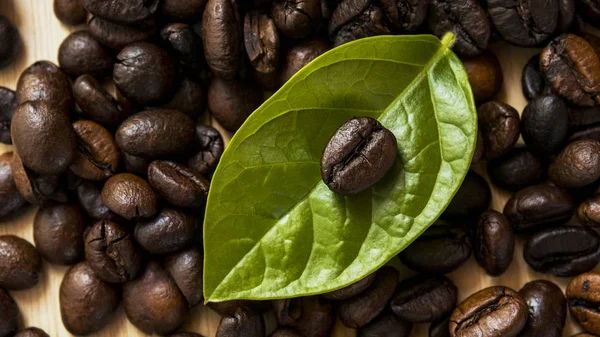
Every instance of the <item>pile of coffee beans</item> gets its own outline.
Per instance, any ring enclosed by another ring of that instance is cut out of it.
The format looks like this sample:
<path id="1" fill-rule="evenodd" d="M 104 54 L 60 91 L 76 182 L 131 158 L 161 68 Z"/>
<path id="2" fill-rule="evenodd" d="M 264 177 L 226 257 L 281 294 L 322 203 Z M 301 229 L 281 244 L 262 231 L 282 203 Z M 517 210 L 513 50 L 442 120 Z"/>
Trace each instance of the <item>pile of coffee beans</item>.
<path id="1" fill-rule="evenodd" d="M 30 203 L 39 207 L 33 223 L 34 245 L 13 235 L 0 236 L 0 336 L 48 336 L 37 327 L 20 331 L 20 312 L 9 292 L 34 287 L 43 275 L 43 262 L 72 266 L 65 274 L 59 292 L 61 320 L 68 331 L 76 335 L 92 334 L 109 325 L 122 302 L 128 320 L 146 334 L 194 337 L 194 333 L 177 332 L 193 308 L 202 302 L 202 219 L 211 178 L 226 145 L 220 132 L 206 123 L 212 116 L 229 135 L 236 131 L 269 93 L 279 88 L 305 65 L 331 48 L 364 37 L 388 34 L 432 33 L 440 37 L 450 31 L 458 38 L 454 47 L 465 65 L 478 107 L 480 131 L 472 168 L 442 218 L 398 256 L 402 263 L 420 274 L 404 279 L 393 267 L 384 267 L 355 284 L 327 294 L 262 302 L 242 300 L 207 305 L 222 316 L 216 336 L 328 337 L 337 319 L 363 337 L 409 337 L 413 324 L 431 322 L 430 337 L 562 336 L 567 309 L 588 333 L 600 336 L 600 274 L 591 272 L 600 261 L 600 115 L 600 38 L 583 31 L 585 24 L 599 25 L 600 6 L 593 0 L 187 0 L 53 0 L 56 17 L 66 25 L 86 25 L 68 36 L 58 48 L 58 64 L 38 60 L 23 71 L 14 91 L 0 86 L 0 142 L 14 145 L 13 151 L 0 155 L 0 220 L 15 216 Z M 363 133 L 373 136 L 373 146 L 362 157 L 382 159 L 380 170 L 360 175 L 352 162 L 339 162 L 358 147 L 334 136 L 323 158 L 323 177 L 336 192 L 350 195 L 373 184 L 384 174 L 396 153 L 396 141 L 375 121 L 358 118 L 340 130 L 352 136 Z M 572 279 L 565 295 L 553 282 L 538 280 L 526 284 L 518 291 L 500 285 L 482 290 L 457 303 L 460 291 L 445 274 L 457 270 L 472 255 L 488 275 L 501 276 L 512 264 L 516 237 L 525 238 L 524 259 L 534 271 Z M 523 69 L 522 88 L 529 103 L 522 113 L 495 98 L 504 83 L 499 61 L 487 46 L 499 40 L 523 47 L 544 48 Z M 16 26 L 0 15 L 0 69 L 18 57 L 21 41 Z M 491 190 L 485 176 L 497 187 L 514 193 L 501 213 L 490 209 Z M 267 332 L 263 314 L 272 310 L 278 327 Z M 521 135 L 525 145 L 516 145 Z"/>

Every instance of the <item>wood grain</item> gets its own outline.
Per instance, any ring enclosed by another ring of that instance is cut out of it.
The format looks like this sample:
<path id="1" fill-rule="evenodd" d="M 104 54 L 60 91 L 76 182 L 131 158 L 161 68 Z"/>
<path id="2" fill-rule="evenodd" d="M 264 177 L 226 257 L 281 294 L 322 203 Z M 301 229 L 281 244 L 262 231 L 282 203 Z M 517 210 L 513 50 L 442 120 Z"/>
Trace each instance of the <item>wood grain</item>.
<path id="1" fill-rule="evenodd" d="M 50 60 L 56 62 L 58 48 L 63 39 L 74 29 L 62 25 L 54 16 L 52 9 L 52 0 L 0 0 L 0 14 L 8 17 L 18 26 L 24 43 L 17 61 L 7 68 L 0 70 L 0 85 L 14 89 L 20 72 L 36 60 Z M 58 289 L 63 275 L 67 268 L 45 264 L 44 276 L 39 284 L 33 289 L 11 293 L 20 306 L 25 326 L 36 326 L 42 328 L 52 336 L 70 336 L 63 326 L 60 317 L 58 298 Z M 549 277 L 532 271 L 522 259 L 522 241 L 515 253 L 515 260 L 508 272 L 497 278 L 487 276 L 472 258 L 461 268 L 450 275 L 459 288 L 459 295 L 461 300 L 472 293 L 485 287 L 493 285 L 506 285 L 518 290 L 526 282 L 536 279 L 549 279 L 555 281 L 564 289 L 569 280 Z M 505 80 L 503 90 L 499 98 L 514 106 L 518 111 L 522 111 L 526 103 L 521 93 L 520 78 L 522 68 L 529 58 L 539 51 L 534 49 L 520 49 L 502 43 L 492 47 L 501 61 Z M 192 309 L 192 314 L 183 330 L 197 332 L 207 336 L 214 336 L 219 322 L 219 316 L 202 305 Z M 0 224 L 0 234 L 15 234 L 32 242 L 32 225 L 35 209 L 32 207 L 17 217 Z M 144 336 L 141 332 L 129 323 L 120 308 L 115 320 L 107 327 L 95 336 Z M 501 211 L 508 196 L 504 191 L 494 190 L 492 208 Z M 343 327 L 338 321 L 334 337 L 350 337 L 355 335 L 354 331 Z M 412 336 L 427 337 L 428 326 L 425 324 L 415 326 Z M 569 320 L 563 336 L 570 336 L 581 329 Z M 0 153 L 9 151 L 12 147 L 0 144 Z M 273 319 L 268 317 L 268 328 L 273 329 Z M 401 277 L 407 277 L 412 273 L 403 269 Z M 478 166 L 477 171 L 483 173 L 483 168 Z"/>

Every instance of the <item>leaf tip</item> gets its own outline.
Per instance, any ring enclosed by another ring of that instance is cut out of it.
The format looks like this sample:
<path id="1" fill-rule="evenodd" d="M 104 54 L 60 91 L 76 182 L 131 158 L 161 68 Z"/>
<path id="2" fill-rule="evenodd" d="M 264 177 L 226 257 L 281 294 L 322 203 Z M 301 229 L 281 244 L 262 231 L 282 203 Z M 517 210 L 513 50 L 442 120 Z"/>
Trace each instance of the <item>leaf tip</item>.
<path id="1" fill-rule="evenodd" d="M 448 48 L 451 48 L 454 44 L 456 40 L 456 36 L 451 32 L 448 32 L 442 37 L 441 41 L 442 45 Z"/>

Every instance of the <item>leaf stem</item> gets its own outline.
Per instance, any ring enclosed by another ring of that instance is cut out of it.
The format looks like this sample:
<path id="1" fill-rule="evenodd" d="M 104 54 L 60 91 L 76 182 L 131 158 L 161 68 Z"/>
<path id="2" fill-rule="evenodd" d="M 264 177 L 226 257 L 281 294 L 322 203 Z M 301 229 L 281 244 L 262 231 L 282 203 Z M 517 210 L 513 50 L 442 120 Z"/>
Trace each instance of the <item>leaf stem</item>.
<path id="1" fill-rule="evenodd" d="M 441 44 L 446 47 L 450 49 L 454 44 L 456 40 L 456 36 L 451 32 L 447 32 L 442 38 L 441 40 Z"/>

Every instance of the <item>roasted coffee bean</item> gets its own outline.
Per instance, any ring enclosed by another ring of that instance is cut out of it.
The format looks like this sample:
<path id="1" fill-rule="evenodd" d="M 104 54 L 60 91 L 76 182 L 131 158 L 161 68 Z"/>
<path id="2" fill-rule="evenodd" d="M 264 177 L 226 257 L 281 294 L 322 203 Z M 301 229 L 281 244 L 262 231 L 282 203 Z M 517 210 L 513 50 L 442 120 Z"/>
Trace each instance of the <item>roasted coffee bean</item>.
<path id="1" fill-rule="evenodd" d="M 475 100 L 479 102 L 484 102 L 492 99 L 501 90 L 503 82 L 503 76 L 501 67 L 498 59 L 493 53 L 489 52 L 487 53 L 473 57 L 463 57 L 461 60 L 467 72 Z"/>
<path id="2" fill-rule="evenodd" d="M 569 144 L 555 157 L 549 168 L 548 175 L 550 181 L 559 186 L 566 188 L 580 188 L 592 183 L 600 177 L 600 142 L 591 140 L 580 140 Z"/>
<path id="3" fill-rule="evenodd" d="M 20 320 L 20 311 L 18 305 L 6 290 L 0 288 L 0 312 L 2 312 L 2 315 L 0 315 L 0 337 L 8 337 L 12 336 L 16 333 L 19 328 Z"/>
<path id="4" fill-rule="evenodd" d="M 100 77 L 106 76 L 111 74 L 113 68 L 114 60 L 109 50 L 96 40 L 92 36 L 88 31 L 78 31 L 72 33 L 66 37 L 59 47 L 58 58 L 59 64 L 62 70 L 67 74 L 73 77 L 77 77 L 84 74 L 88 74 L 93 76 Z"/>
<path id="5" fill-rule="evenodd" d="M 527 304 L 516 291 L 506 287 L 498 286 L 494 286 L 482 290 L 472 295 L 459 304 L 450 319 L 450 336 L 455 337 L 480 336 L 493 337 L 513 337 L 518 335 L 525 325 L 528 318 L 528 309 Z"/>
<path id="6" fill-rule="evenodd" d="M 11 235 L 2 235 L 0 238 L 0 288 L 4 288 L 10 290 L 23 290 L 28 289 L 34 286 L 38 283 L 42 270 L 42 261 L 40 255 L 33 245 L 24 239 Z"/>
<path id="7" fill-rule="evenodd" d="M 577 215 L 579 223 L 589 226 L 600 226 L 600 194 L 596 194 L 592 197 L 587 199 L 583 202 L 580 205 L 577 212 Z"/>
<path id="8" fill-rule="evenodd" d="M 73 123 L 73 128 L 77 137 L 78 149 L 69 168 L 71 172 L 77 176 L 85 179 L 98 181 L 106 179 L 116 173 L 119 165 L 120 157 L 120 152 L 114 139 L 112 134 L 106 129 L 99 124 L 88 120 L 81 120 Z"/>
<path id="9" fill-rule="evenodd" d="M 384 177 L 394 164 L 397 154 L 397 144 L 395 136 L 375 119 L 367 117 L 350 119 L 340 127 L 330 139 L 323 152 L 321 159 L 321 176 L 325 184 L 334 192 L 341 195 L 353 195 L 371 187 Z"/>
<path id="10" fill-rule="evenodd" d="M 332 305 L 330 301 L 319 296 L 304 297 L 273 301 L 273 307 L 275 314 L 275 318 L 279 325 L 291 327 L 302 336 L 311 337 L 330 337 L 333 330 L 335 319 L 335 315 Z"/>
<path id="11" fill-rule="evenodd" d="M 120 149 L 131 155 L 149 158 L 153 158 L 174 155 L 188 148 L 190 144 L 194 141 L 195 133 L 195 122 L 183 113 L 176 110 L 157 109 L 140 112 L 131 116 L 122 123 L 116 132 L 116 142 Z"/>
<path id="12" fill-rule="evenodd" d="M 0 155 L 0 219 L 3 219 L 14 214 L 14 213 L 22 208 L 27 203 L 23 197 L 19 192 L 15 183 L 13 170 L 11 165 L 13 154 L 11 151 Z"/>
<path id="13" fill-rule="evenodd" d="M 463 229 L 450 226 L 439 225 L 431 227 L 403 251 L 399 255 L 400 259 L 405 265 L 414 270 L 425 273 L 438 273 L 445 274 L 457 269 L 471 256 L 471 245 L 470 240 L 467 234 Z"/>
<path id="14" fill-rule="evenodd" d="M 488 174 L 492 182 L 499 187 L 511 191 L 517 191 L 526 187 L 534 185 L 542 182 L 546 174 L 546 165 L 538 158 L 526 147 L 518 147 L 511 149 L 505 156 L 489 162 L 488 167 Z"/>
<path id="15" fill-rule="evenodd" d="M 399 283 L 396 292 L 391 301 L 391 309 L 396 316 L 403 320 L 411 322 L 431 322 L 450 314 L 457 304 L 458 289 L 449 279 L 444 276 L 416 275 Z"/>
<path id="16" fill-rule="evenodd" d="M 279 65 L 280 49 L 280 45 L 279 34 L 273 20 L 264 13 L 255 10 L 247 13 L 244 22 L 244 39 L 246 52 L 251 63 L 258 72 L 265 73 L 272 73 L 276 71 Z M 278 8 L 279 15 L 287 15 L 281 12 L 282 2 L 290 2 L 289 0 L 285 0 L 274 4 L 274 9 Z M 309 7 L 314 5 L 308 4 Z M 311 1 L 313 3 L 319 1 Z"/>
<path id="17" fill-rule="evenodd" d="M 234 316 L 226 316 L 222 317 L 216 333 L 216 337 L 260 337 L 265 336 L 265 324 L 262 316 L 248 307 L 242 307 L 237 310 Z"/>
<path id="18" fill-rule="evenodd" d="M 450 31 L 456 36 L 456 42 L 454 48 L 460 55 L 473 56 L 480 54 L 487 49 L 490 38 L 492 28 L 486 12 L 478 2 L 470 0 L 431 0 L 429 10 L 429 26 L 435 35 L 441 38 L 446 33 Z"/>
<path id="19" fill-rule="evenodd" d="M 504 273 L 510 265 L 513 259 L 515 243 L 515 238 L 512 225 L 507 218 L 503 214 L 493 210 L 488 210 L 481 215 L 473 234 L 473 247 L 474 255 L 480 266 L 485 269 L 488 274 L 494 276 L 498 276 Z"/>
<path id="20" fill-rule="evenodd" d="M 150 184 L 159 195 L 168 202 L 175 206 L 191 208 L 197 208 L 204 205 L 208 195 L 209 183 L 204 177 L 187 167 L 174 162 L 157 160 L 151 163 L 148 169 L 148 179 Z"/>
<path id="21" fill-rule="evenodd" d="M 435 321 L 431 323 L 429 330 L 429 337 L 450 337 L 449 327 L 450 319 L 450 315 L 446 317 Z"/>
<path id="22" fill-rule="evenodd" d="M 564 190 L 554 186 L 546 185 L 534 185 L 519 191 L 512 196 L 506 204 L 503 213 L 507 217 L 514 227 L 516 231 L 525 231 L 540 227 L 557 225 L 566 223 L 572 217 L 574 210 L 574 206 L 571 196 Z"/>
<path id="23" fill-rule="evenodd" d="M 84 232 L 88 222 L 82 209 L 75 204 L 69 204 L 51 203 L 40 207 L 35 216 L 33 226 L 33 234 L 35 246 L 45 260 L 53 264 L 64 265 L 72 265 L 83 259 L 84 255 Z"/>
<path id="24" fill-rule="evenodd" d="M 590 44 L 584 39 L 572 34 L 562 35 L 553 40 L 541 53 L 540 64 L 547 80 L 553 91 L 573 104 L 581 106 L 592 106 L 600 102 L 600 59 Z"/>
<path id="25" fill-rule="evenodd" d="M 525 108 L 522 114 L 521 123 L 521 130 L 523 138 L 528 147 L 537 155 L 544 157 L 548 157 L 556 153 L 563 147 L 568 135 L 568 121 L 569 117 L 568 108 L 564 101 L 557 96 L 553 95 L 547 96 L 539 96 L 531 101 Z"/>
<path id="26" fill-rule="evenodd" d="M 136 22 L 150 17 L 158 8 L 159 0 L 110 0 L 106 1 L 90 0 L 81 0 L 85 8 L 92 14 L 112 21 L 128 23 Z"/>
<path id="27" fill-rule="evenodd" d="M 113 212 L 127 219 L 147 218 L 153 216 L 157 211 L 157 198 L 154 192 L 148 183 L 143 179 L 135 175 L 127 173 L 122 173 L 109 178 L 104 185 L 102 192 L 102 202 Z"/>
<path id="28" fill-rule="evenodd" d="M 149 262 L 141 275 L 134 280 L 124 284 L 123 289 L 123 304 L 127 317 L 132 324 L 147 334 L 152 334 L 165 335 L 176 330 L 183 324 L 189 313 L 188 304 L 185 298 L 175 283 L 169 276 L 165 270 L 156 262 Z"/>
<path id="29" fill-rule="evenodd" d="M 97 277 L 106 282 L 113 283 L 122 283 L 133 280 L 141 270 L 141 255 L 131 235 L 120 225 L 114 222 L 107 220 L 103 220 L 96 223 L 90 230 L 85 239 L 85 256 L 89 267 L 93 270 Z"/>
<path id="30" fill-rule="evenodd" d="M 485 155 L 487 159 L 495 159 L 505 155 L 508 151 L 514 147 L 520 135 L 520 120 L 518 112 L 511 106 L 505 103 L 497 101 L 491 101 L 479 106 L 478 111 L 479 127 L 482 133 L 484 143 Z"/>
<path id="31" fill-rule="evenodd" d="M 201 37 L 195 33 L 191 27 L 185 24 L 177 23 L 173 23 L 164 27 L 161 31 L 161 37 L 163 41 L 174 53 L 178 58 L 185 72 L 189 75 L 195 76 L 198 79 L 202 77 L 204 72 L 205 64 Z"/>
<path id="32" fill-rule="evenodd" d="M 88 14 L 87 19 L 87 23 L 90 34 L 97 40 L 104 45 L 110 48 L 120 50 L 131 43 L 150 40 L 157 34 L 157 29 L 155 20 L 151 18 L 146 19 L 146 20 L 127 25 L 118 23 L 100 18 L 91 14 Z"/>
<path id="33" fill-rule="evenodd" d="M 146 178 L 147 174 L 148 168 L 152 160 L 144 158 L 133 156 L 126 153 L 122 151 L 122 155 L 125 166 L 126 171 Z"/>
<path id="34" fill-rule="evenodd" d="M 303 337 L 303 336 L 299 334 L 299 333 L 292 329 L 286 328 L 278 328 L 272 332 L 269 336 L 270 337 Z"/>
<path id="35" fill-rule="evenodd" d="M 543 0 L 527 0 L 523 1 L 513 0 L 487 0 L 487 8 L 491 19 L 496 29 L 505 41 L 515 45 L 525 47 L 532 47 L 541 45 L 551 38 L 557 27 L 559 15 L 559 7 L 558 0 L 549 1 Z"/>
<path id="36" fill-rule="evenodd" d="M 215 76 L 232 81 L 237 76 L 242 56 L 242 24 L 237 1 L 231 0 L 208 0 L 203 16 L 202 25 L 202 36 L 203 40 L 205 57 L 209 67 Z"/>
<path id="37" fill-rule="evenodd" d="M 526 241 L 523 251 L 524 258 L 530 267 L 539 272 L 551 274 L 562 277 L 568 277 L 592 270 L 597 265 L 600 260 L 600 236 L 593 231 L 584 227 L 564 226 L 550 228 L 537 232 Z"/>
<path id="38" fill-rule="evenodd" d="M 191 0 L 187 1 L 173 0 L 162 0 L 159 4 L 159 11 L 166 19 L 172 22 L 185 22 L 194 21 L 201 19 L 204 8 L 206 4 L 207 0 Z"/>
<path id="39" fill-rule="evenodd" d="M 372 273 L 363 279 L 348 286 L 335 291 L 329 293 L 323 294 L 323 297 L 333 300 L 343 300 L 351 298 L 360 294 L 368 288 L 372 284 L 376 277 L 376 273 Z"/>
<path id="40" fill-rule="evenodd" d="M 381 315 L 357 331 L 357 337 L 409 337 L 412 329 L 412 323 L 399 319 L 392 312 L 388 312 Z"/>
<path id="41" fill-rule="evenodd" d="M 10 132 L 11 124 L 11 120 L 14 113 L 17 107 L 16 100 L 16 96 L 15 92 L 9 89 L 4 87 L 0 87 L 0 143 L 8 144 L 12 144 L 11 136 Z"/>
<path id="42" fill-rule="evenodd" d="M 15 26 L 7 17 L 0 15 L 0 69 L 1 69 L 12 63 L 18 54 L 19 50 L 21 47 L 21 40 L 20 35 L 18 30 Z"/>
<path id="43" fill-rule="evenodd" d="M 525 284 L 519 293 L 529 307 L 529 317 L 526 324 L 519 337 L 535 337 L 539 336 L 552 337 L 562 337 L 566 319 L 567 303 L 566 299 L 561 289 L 555 284 L 546 280 L 537 280 Z"/>
<path id="44" fill-rule="evenodd" d="M 600 301 L 599 291 L 600 287 L 600 274 L 594 272 L 590 272 L 579 275 L 572 279 L 567 288 L 566 295 L 571 315 L 586 331 L 596 335 L 600 334 L 600 313 L 598 310 L 598 304 Z"/>
<path id="45" fill-rule="evenodd" d="M 59 177 L 54 175 L 46 176 L 42 176 L 37 174 L 24 166 L 18 154 L 15 152 L 12 157 L 11 167 L 13 172 L 13 176 L 15 184 L 19 192 L 25 199 L 27 201 L 35 205 L 40 205 L 49 200 L 54 200 L 60 202 L 66 202 L 67 197 L 63 192 L 60 186 Z"/>
<path id="46" fill-rule="evenodd" d="M 328 29 L 330 37 L 334 44 L 334 46 L 338 46 L 348 42 L 362 38 L 373 36 L 391 34 L 391 28 L 388 22 L 385 11 L 380 4 L 371 1 L 355 0 L 348 0 L 340 2 L 338 7 L 333 12 L 330 20 Z M 392 5 L 392 0 L 387 4 Z"/>
<path id="47" fill-rule="evenodd" d="M 418 29 L 424 22 L 427 16 L 428 2 L 426 1 L 412 0 L 401 0 L 397 1 L 383 1 L 381 4 L 385 11 L 388 20 L 399 30 L 403 32 L 412 32 Z"/>
<path id="48" fill-rule="evenodd" d="M 295 74 L 301 69 L 316 58 L 330 49 L 330 45 L 325 40 L 317 38 L 313 39 L 309 39 L 294 46 L 288 50 L 282 67 L 282 82 L 285 83 Z"/>
<path id="49" fill-rule="evenodd" d="M 61 283 L 59 291 L 59 299 L 61 315 L 63 324 L 68 331 L 75 335 L 86 335 L 91 334 L 100 330 L 110 323 L 120 303 L 120 296 L 119 289 L 115 286 L 105 282 L 98 278 L 94 272 L 86 262 L 80 262 L 67 271 Z"/>
<path id="50" fill-rule="evenodd" d="M 78 201 L 89 217 L 95 220 L 102 220 L 106 219 L 108 220 L 119 221 L 121 218 L 110 210 L 102 201 L 101 192 L 102 194 L 102 188 L 89 181 L 83 181 L 77 185 L 75 192 Z"/>
<path id="51" fill-rule="evenodd" d="M 464 221 L 471 222 L 477 219 L 481 213 L 489 207 L 491 200 L 491 191 L 489 186 L 483 177 L 472 171 L 470 171 L 465 178 L 460 188 L 450 203 L 443 216 L 446 219 L 454 221 Z"/>
<path id="52" fill-rule="evenodd" d="M 558 0 L 559 11 L 557 27 L 556 29 L 556 33 L 562 33 L 567 32 L 572 25 L 574 21 L 576 12 L 576 7 L 575 0 Z"/>
<path id="53" fill-rule="evenodd" d="M 84 8 L 81 0 L 54 0 L 53 6 L 54 14 L 63 24 L 73 26 L 85 23 L 86 19 L 87 13 L 86 9 Z"/>
<path id="54" fill-rule="evenodd" d="M 231 132 L 235 132 L 255 109 L 258 108 L 263 101 L 262 92 L 256 85 L 243 80 L 228 81 L 215 76 L 211 81 L 208 91 L 208 107 L 214 118 L 219 122 L 222 127 Z"/>
<path id="55" fill-rule="evenodd" d="M 547 84 L 545 77 L 540 68 L 540 55 L 536 54 L 530 59 L 524 68 L 522 74 L 521 80 L 523 93 L 526 99 L 531 100 L 540 96 L 548 94 L 550 91 Z"/>
<path id="56" fill-rule="evenodd" d="M 124 47 L 117 56 L 117 61 L 114 66 L 113 77 L 116 86 L 123 95 L 141 104 L 154 104 L 162 102 L 168 99 L 172 93 L 177 69 L 173 60 L 169 54 L 158 46 L 145 42 L 136 42 Z"/>
<path id="57" fill-rule="evenodd" d="M 184 78 L 179 85 L 178 89 L 167 104 L 162 105 L 162 108 L 177 110 L 184 113 L 195 120 L 204 113 L 206 104 L 206 90 L 201 84 L 187 78 Z"/>
<path id="58" fill-rule="evenodd" d="M 359 328 L 363 327 L 379 315 L 384 309 L 394 292 L 398 283 L 398 273 L 394 268 L 388 267 L 383 267 L 376 272 L 376 278 L 370 287 L 359 295 L 341 302 L 338 309 L 339 318 L 344 325 L 351 328 Z"/>
<path id="59" fill-rule="evenodd" d="M 311 34 L 318 26 L 322 18 L 321 7 L 321 1 L 317 0 L 274 0 L 272 4 L 271 15 L 275 24 L 280 32 L 289 37 L 297 39 L 304 38 Z"/>
<path id="60" fill-rule="evenodd" d="M 202 254 L 197 248 L 190 248 L 167 256 L 164 262 L 164 267 L 187 300 L 190 307 L 198 305 L 203 299 L 203 259 Z"/>
<path id="61" fill-rule="evenodd" d="M 45 101 L 53 105 L 55 109 L 64 113 L 69 113 L 73 107 L 73 100 L 72 89 L 67 76 L 54 64 L 48 61 L 38 61 L 30 66 L 21 73 L 17 85 L 16 94 L 17 104 L 20 105 L 28 101 Z"/>
<path id="62" fill-rule="evenodd" d="M 115 126 L 119 124 L 127 118 L 128 114 L 119 108 L 115 99 L 105 91 L 95 78 L 89 75 L 82 75 L 75 80 L 73 87 L 73 91 L 75 100 L 81 111 L 84 118 L 91 120 L 106 126 Z"/>
<path id="63" fill-rule="evenodd" d="M 176 209 L 168 208 L 163 208 L 155 217 L 146 221 L 142 221 L 138 222 L 135 228 L 134 235 L 137 242 L 147 251 L 152 254 L 162 254 L 174 252 L 186 247 L 193 242 L 197 227 L 197 222 L 194 217 Z"/>
<path id="64" fill-rule="evenodd" d="M 209 126 L 198 124 L 196 126 L 196 136 L 199 152 L 189 159 L 188 166 L 196 171 L 205 177 L 210 177 L 218 165 L 220 158 L 224 150 L 224 144 L 223 139 L 219 131 Z"/>
<path id="65" fill-rule="evenodd" d="M 49 336 L 46 332 L 41 329 L 34 327 L 30 327 L 14 335 L 14 337 L 49 337 Z"/>

